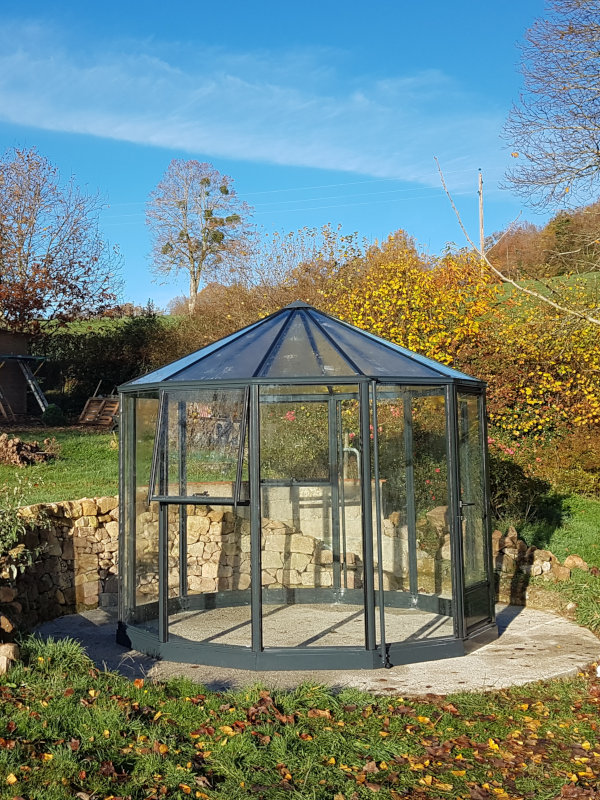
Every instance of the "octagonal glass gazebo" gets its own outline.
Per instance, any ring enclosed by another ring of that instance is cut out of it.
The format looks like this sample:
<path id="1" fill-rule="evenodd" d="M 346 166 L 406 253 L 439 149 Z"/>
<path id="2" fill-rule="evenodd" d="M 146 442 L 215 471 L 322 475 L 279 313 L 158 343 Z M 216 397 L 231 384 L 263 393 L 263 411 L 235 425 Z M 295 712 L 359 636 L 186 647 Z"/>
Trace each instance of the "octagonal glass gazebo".
<path id="1" fill-rule="evenodd" d="M 122 644 L 170 660 L 255 669 L 327 669 L 372 668 L 463 655 L 471 645 L 496 635 L 487 493 L 484 383 L 297 302 L 205 348 L 121 387 L 120 619 L 117 637 Z"/>

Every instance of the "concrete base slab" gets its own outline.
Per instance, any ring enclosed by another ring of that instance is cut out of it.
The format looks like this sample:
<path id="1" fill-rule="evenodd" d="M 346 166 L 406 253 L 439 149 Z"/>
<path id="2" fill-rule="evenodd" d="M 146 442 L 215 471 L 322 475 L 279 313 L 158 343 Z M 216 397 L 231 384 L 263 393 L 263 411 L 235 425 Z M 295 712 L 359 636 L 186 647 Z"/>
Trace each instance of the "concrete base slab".
<path id="1" fill-rule="evenodd" d="M 395 667 L 387 670 L 337 671 L 259 672 L 157 661 L 143 654 L 126 650 L 115 643 L 116 617 L 101 609 L 64 617 L 44 624 L 36 630 L 39 635 L 58 639 L 68 637 L 79 640 L 98 666 L 121 673 L 130 678 L 143 677 L 155 680 L 165 680 L 177 676 L 186 676 L 212 689 L 220 690 L 260 683 L 273 688 L 292 688 L 303 682 L 341 687 L 350 686 L 371 692 L 410 695 L 429 693 L 444 694 L 460 691 L 477 691 L 499 689 L 572 674 L 600 658 L 600 640 L 588 630 L 554 614 L 515 606 L 497 606 L 498 639 L 462 657 Z"/>

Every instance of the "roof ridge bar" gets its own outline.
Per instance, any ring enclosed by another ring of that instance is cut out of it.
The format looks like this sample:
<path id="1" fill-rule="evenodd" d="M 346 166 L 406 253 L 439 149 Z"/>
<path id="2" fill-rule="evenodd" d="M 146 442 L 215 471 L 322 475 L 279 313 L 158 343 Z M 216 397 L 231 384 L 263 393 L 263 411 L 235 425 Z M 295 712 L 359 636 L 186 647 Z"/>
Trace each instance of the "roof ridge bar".
<path id="1" fill-rule="evenodd" d="M 324 377 L 326 374 L 325 367 L 322 356 L 319 352 L 313 333 L 310 328 L 307 322 L 306 315 L 301 315 L 302 322 L 308 338 L 311 345 L 317 362 Z"/>

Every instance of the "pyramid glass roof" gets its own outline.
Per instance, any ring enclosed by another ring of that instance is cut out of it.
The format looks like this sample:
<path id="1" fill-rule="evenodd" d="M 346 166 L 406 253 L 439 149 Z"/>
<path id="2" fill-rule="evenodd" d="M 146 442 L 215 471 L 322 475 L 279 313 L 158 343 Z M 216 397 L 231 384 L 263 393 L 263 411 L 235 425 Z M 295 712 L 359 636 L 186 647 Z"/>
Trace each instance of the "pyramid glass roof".
<path id="1" fill-rule="evenodd" d="M 368 378 L 373 379 L 397 379 L 410 382 L 447 382 L 457 380 L 477 384 L 481 382 L 447 366 L 415 353 L 333 317 L 304 303 L 296 302 L 196 352 L 130 382 L 121 388 L 127 390 L 165 383 L 170 384 L 215 381 L 246 382 L 250 380 L 279 381 L 302 379 L 309 381 L 321 381 Z"/>

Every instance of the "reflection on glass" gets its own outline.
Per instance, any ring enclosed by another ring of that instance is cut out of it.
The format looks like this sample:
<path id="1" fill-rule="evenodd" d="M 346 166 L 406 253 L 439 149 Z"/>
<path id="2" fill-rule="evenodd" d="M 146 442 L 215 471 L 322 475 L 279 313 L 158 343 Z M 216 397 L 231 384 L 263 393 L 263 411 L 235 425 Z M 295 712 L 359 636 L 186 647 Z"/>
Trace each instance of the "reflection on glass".
<path id="1" fill-rule="evenodd" d="M 324 398 L 297 386 L 294 395 L 280 393 L 277 386 L 261 388 L 261 458 L 263 642 L 265 647 L 292 647 L 365 646 L 364 620 L 361 498 L 358 465 L 360 459 L 356 387 L 347 387 L 345 399 L 333 390 Z"/>
<path id="2" fill-rule="evenodd" d="M 247 410 L 247 391 L 235 388 L 218 390 L 170 391 L 165 393 L 161 408 L 160 447 L 156 447 L 154 470 L 156 495 L 175 497 L 204 497 L 248 499 L 247 439 L 246 434 Z"/>
<path id="3" fill-rule="evenodd" d="M 169 507 L 168 565 L 169 598 L 179 598 L 169 603 L 169 640 L 182 640 L 251 647 L 250 575 L 250 536 L 249 513 L 245 507 L 234 511 L 232 507 L 202 505 L 182 505 Z"/>
<path id="4" fill-rule="evenodd" d="M 478 396 L 458 393 L 458 404 L 460 474 L 460 490 L 464 560 L 465 587 L 487 580 L 485 551 L 484 524 L 484 483 L 482 456 L 482 435 L 478 410 Z"/>
<path id="5" fill-rule="evenodd" d="M 380 520 L 386 641 L 391 642 L 454 636 L 450 604 L 442 601 L 451 598 L 450 536 L 447 506 L 447 469 L 445 403 L 442 390 L 411 387 L 380 386 L 377 390 L 377 428 L 381 516 Z M 374 557 L 376 566 L 375 585 L 379 588 L 378 552 L 374 546 Z"/>
<path id="6" fill-rule="evenodd" d="M 148 481 L 150 474 L 158 409 L 158 397 L 140 397 L 135 399 L 135 456 L 136 496 L 135 505 L 136 545 L 135 600 L 138 607 L 158 600 L 158 503 L 148 504 Z"/>
<path id="7" fill-rule="evenodd" d="M 445 396 L 440 390 L 419 392 L 414 390 L 412 400 L 412 439 L 414 496 L 417 543 L 416 557 L 417 561 L 418 589 L 420 593 L 451 597 L 450 526 L 448 495 L 448 466 L 446 432 L 446 409 Z"/>
<path id="8" fill-rule="evenodd" d="M 329 480 L 328 399 L 313 393 L 304 393 L 304 387 L 297 387 L 298 391 L 293 395 L 282 394 L 276 387 L 261 389 L 260 419 L 261 441 L 261 478 L 266 479 L 275 479 L 305 481 L 312 480 Z"/>

